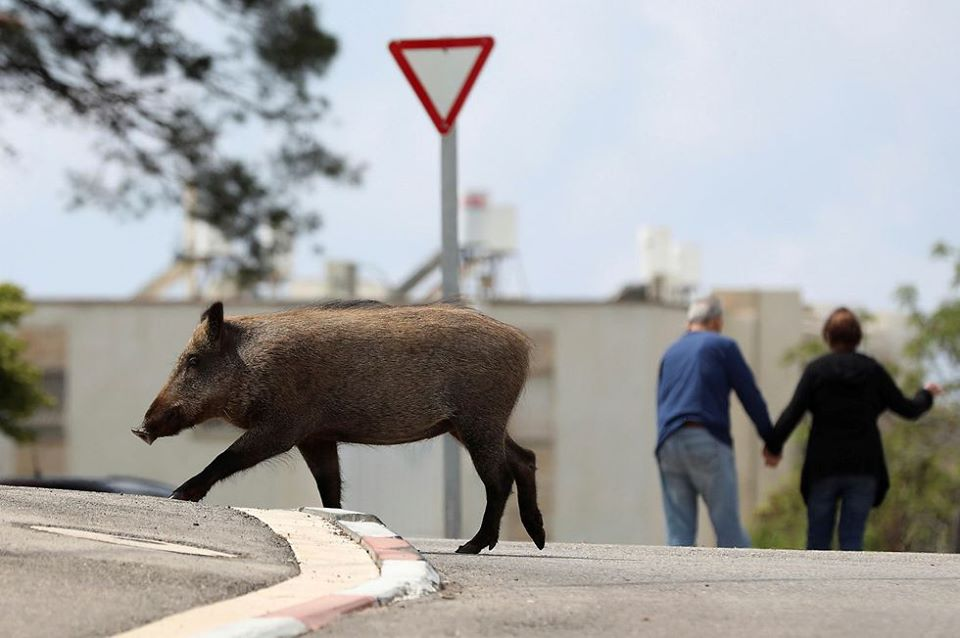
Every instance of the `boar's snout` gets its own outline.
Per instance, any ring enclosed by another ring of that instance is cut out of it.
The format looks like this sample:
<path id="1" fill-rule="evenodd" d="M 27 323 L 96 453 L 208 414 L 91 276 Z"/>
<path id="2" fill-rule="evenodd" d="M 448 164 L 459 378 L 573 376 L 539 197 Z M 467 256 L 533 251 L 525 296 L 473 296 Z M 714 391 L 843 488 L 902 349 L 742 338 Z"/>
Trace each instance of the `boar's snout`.
<path id="1" fill-rule="evenodd" d="M 186 422 L 184 413 L 180 405 L 166 406 L 158 396 L 146 412 L 142 425 L 130 431 L 148 444 L 152 444 L 157 438 L 175 435 L 190 425 Z"/>
<path id="2" fill-rule="evenodd" d="M 144 441 L 149 445 L 154 441 L 156 437 L 150 433 L 144 428 L 141 425 L 141 428 L 137 428 L 131 429 L 131 432 Z"/>

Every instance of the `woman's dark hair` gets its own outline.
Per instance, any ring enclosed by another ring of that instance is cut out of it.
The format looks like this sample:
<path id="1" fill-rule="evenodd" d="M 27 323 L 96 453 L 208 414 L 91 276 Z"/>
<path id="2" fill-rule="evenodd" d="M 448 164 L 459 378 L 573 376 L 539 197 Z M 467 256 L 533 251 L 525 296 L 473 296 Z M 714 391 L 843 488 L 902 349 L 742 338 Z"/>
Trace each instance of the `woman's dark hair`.
<path id="1" fill-rule="evenodd" d="M 855 314 L 847 308 L 841 307 L 832 312 L 825 322 L 822 333 L 825 341 L 832 350 L 842 352 L 853 352 L 862 341 L 862 330 L 859 322 Z"/>

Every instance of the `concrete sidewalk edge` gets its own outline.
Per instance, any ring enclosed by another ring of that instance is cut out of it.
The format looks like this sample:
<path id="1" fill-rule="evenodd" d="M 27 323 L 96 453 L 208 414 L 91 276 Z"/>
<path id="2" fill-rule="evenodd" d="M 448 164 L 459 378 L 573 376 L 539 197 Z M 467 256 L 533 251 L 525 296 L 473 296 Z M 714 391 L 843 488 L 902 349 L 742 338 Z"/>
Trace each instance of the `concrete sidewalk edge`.
<path id="1" fill-rule="evenodd" d="M 438 591 L 440 580 L 438 573 L 411 544 L 389 529 L 375 516 L 347 510 L 322 508 L 299 508 L 299 512 L 322 518 L 332 523 L 366 550 L 380 571 L 380 577 L 355 587 L 309 600 L 259 616 L 221 626 L 195 635 L 199 638 L 284 638 L 300 635 L 324 626 L 344 614 L 373 606 L 384 605 L 396 600 L 413 598 Z M 255 516 L 255 511 L 247 511 Z"/>
<path id="2" fill-rule="evenodd" d="M 300 511 L 320 516 L 335 524 L 356 541 L 369 553 L 381 572 L 380 578 L 345 591 L 344 594 L 359 594 L 374 595 L 381 605 L 395 600 L 413 598 L 438 591 L 440 586 L 440 577 L 436 571 L 410 543 L 389 529 L 375 516 L 346 510 L 311 508 L 301 508 Z"/>

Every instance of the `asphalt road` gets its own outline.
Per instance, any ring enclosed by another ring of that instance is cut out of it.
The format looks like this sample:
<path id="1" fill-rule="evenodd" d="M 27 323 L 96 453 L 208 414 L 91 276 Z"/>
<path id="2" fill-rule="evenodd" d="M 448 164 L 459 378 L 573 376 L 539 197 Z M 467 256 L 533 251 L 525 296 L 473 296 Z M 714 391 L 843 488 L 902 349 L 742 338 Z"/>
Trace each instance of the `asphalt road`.
<path id="1" fill-rule="evenodd" d="M 414 542 L 443 576 L 447 587 L 441 595 L 356 613 L 310 635 L 315 636 L 542 636 L 546 637 L 619 636 L 737 636 L 951 636 L 960 634 L 960 555 L 817 552 L 561 544 L 551 544 L 541 553 L 530 543 L 500 543 L 492 553 L 475 556 L 454 555 L 455 541 L 422 540 Z"/>
<path id="2" fill-rule="evenodd" d="M 24 638 L 38 636 L 76 637 L 109 635 L 194 606 L 233 597 L 289 578 L 299 572 L 288 545 L 257 519 L 227 508 L 148 497 L 0 486 L 0 635 Z M 170 551 L 210 551 L 232 557 L 174 553 Z M 63 534 L 107 534 L 92 540 Z M 155 540 L 175 544 L 161 549 Z M 61 531 L 40 531 L 37 527 L 54 527 Z"/>

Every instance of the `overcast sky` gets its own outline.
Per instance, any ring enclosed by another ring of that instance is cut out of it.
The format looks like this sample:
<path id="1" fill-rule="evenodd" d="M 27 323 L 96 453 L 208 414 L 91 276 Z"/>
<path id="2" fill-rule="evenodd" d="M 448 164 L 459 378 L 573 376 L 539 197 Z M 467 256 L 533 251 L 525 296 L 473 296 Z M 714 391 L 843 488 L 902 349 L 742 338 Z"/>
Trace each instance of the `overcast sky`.
<path id="1" fill-rule="evenodd" d="M 386 49 L 390 39 L 450 35 L 493 35 L 497 44 L 459 120 L 460 190 L 478 188 L 518 210 L 519 258 L 507 268 L 508 285 L 538 298 L 606 298 L 641 274 L 635 230 L 643 224 L 669 225 L 676 239 L 697 244 L 702 252 L 703 287 L 797 288 L 812 302 L 892 307 L 891 292 L 901 282 L 917 282 L 928 303 L 943 294 L 948 278 L 945 266 L 929 261 L 929 246 L 938 239 L 960 240 L 960 2 L 746 2 L 374 1 L 320 2 L 322 25 L 340 38 L 341 51 L 323 85 L 335 114 L 318 129 L 323 141 L 370 166 L 362 187 L 324 186 L 313 195 L 326 223 L 319 239 L 330 257 L 358 260 L 371 275 L 399 281 L 438 245 L 439 237 L 439 138 Z M 90 140 L 74 129 L 0 116 L 5 136 L 19 146 L 20 160 L 0 163 L 0 277 L 22 284 L 34 297 L 124 297 L 167 266 L 179 236 L 179 211 L 124 223 L 98 212 L 67 213 L 64 170 L 90 162 Z M 323 263 L 304 246 L 298 252 L 295 271 L 304 277 L 321 275 Z"/>

